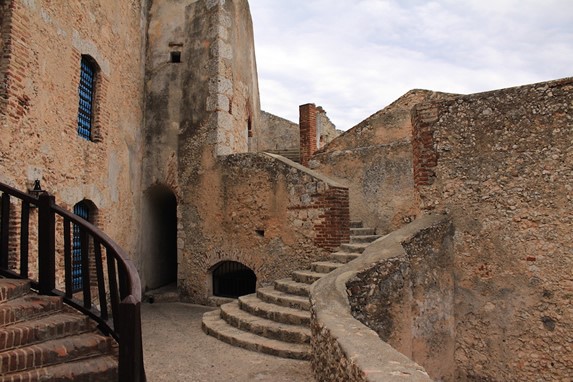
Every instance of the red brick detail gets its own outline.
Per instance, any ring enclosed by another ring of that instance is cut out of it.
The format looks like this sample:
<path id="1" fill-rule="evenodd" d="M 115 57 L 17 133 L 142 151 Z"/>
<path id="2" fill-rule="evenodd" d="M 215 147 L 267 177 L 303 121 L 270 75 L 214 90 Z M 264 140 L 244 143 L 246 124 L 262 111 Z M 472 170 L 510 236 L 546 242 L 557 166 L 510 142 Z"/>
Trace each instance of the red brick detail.
<path id="1" fill-rule="evenodd" d="M 7 118 L 8 122 L 17 123 L 26 115 L 31 106 L 30 102 L 31 98 L 25 81 L 28 68 L 34 65 L 32 61 L 33 55 L 29 46 L 30 36 L 29 28 L 30 20 L 23 11 L 20 2 L 12 0 L 7 2 L 2 2 L 0 9 L 2 15 L 0 19 L 0 49 L 0 115 Z"/>
<path id="2" fill-rule="evenodd" d="M 315 226 L 316 233 L 315 244 L 320 247 L 331 251 L 337 248 L 343 243 L 348 243 L 350 239 L 350 225 L 349 202 L 349 192 L 347 188 L 330 187 L 323 193 L 317 196 L 316 206 L 324 210 L 324 214 L 320 216 L 323 221 Z"/>
<path id="3" fill-rule="evenodd" d="M 307 104 L 299 106 L 299 117 L 300 139 L 300 161 L 303 166 L 308 166 L 308 161 L 317 149 L 317 109 L 315 104 Z"/>
<path id="4" fill-rule="evenodd" d="M 431 185 L 434 181 L 436 176 L 434 169 L 437 165 L 438 161 L 438 155 L 436 146 L 434 140 L 434 124 L 438 119 L 439 112 L 437 104 L 431 103 L 416 105 L 412 111 L 412 116 L 413 136 L 412 140 L 413 152 L 413 166 L 414 180 L 416 187 Z"/>

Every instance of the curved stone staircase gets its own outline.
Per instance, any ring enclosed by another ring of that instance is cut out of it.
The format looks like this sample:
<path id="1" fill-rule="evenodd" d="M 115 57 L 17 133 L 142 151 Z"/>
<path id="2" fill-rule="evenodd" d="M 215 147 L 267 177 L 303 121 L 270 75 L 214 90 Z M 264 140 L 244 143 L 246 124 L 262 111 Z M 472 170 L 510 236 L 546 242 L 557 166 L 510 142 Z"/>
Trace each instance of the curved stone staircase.
<path id="1" fill-rule="evenodd" d="M 30 291 L 30 282 L 26 280 L 0 279 L 0 382 L 65 381 L 87 381 L 92 382 L 117 381 L 118 377 L 117 347 L 114 340 L 98 332 L 93 321 L 63 304 L 61 297 L 39 296 Z"/>
<path id="2" fill-rule="evenodd" d="M 361 222 L 351 222 L 351 230 L 350 243 L 341 245 L 338 252 L 331 253 L 329 260 L 312 263 L 311 270 L 294 271 L 291 278 L 274 281 L 274 286 L 260 288 L 253 294 L 239 297 L 237 301 L 221 305 L 220 309 L 203 314 L 202 328 L 206 333 L 232 345 L 281 357 L 306 360 L 310 359 L 310 312 L 309 289 L 311 284 L 333 270 L 359 256 L 370 243 L 381 236 L 375 235 L 375 229 L 363 228 Z"/>

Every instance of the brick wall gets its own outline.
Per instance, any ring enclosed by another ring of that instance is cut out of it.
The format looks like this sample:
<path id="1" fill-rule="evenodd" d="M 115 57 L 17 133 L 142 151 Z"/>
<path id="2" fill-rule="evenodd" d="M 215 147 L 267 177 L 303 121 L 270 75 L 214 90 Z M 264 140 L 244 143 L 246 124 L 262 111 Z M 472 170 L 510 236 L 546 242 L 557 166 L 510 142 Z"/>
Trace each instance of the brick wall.
<path id="1" fill-rule="evenodd" d="M 317 149 L 317 109 L 315 104 L 307 104 L 299 106 L 299 116 L 300 138 L 300 156 L 302 165 L 307 166 L 310 158 Z"/>
<path id="2" fill-rule="evenodd" d="M 414 182 L 416 186 L 431 185 L 434 181 L 435 176 L 434 167 L 437 165 L 438 157 L 433 135 L 434 135 L 433 124 L 437 121 L 438 115 L 438 104 L 429 102 L 424 104 L 418 104 L 413 108 L 412 113 L 413 137 L 412 136 L 413 158 Z"/>
<path id="3" fill-rule="evenodd" d="M 323 214 L 318 216 L 324 220 L 314 226 L 317 232 L 315 242 L 318 246 L 332 251 L 341 244 L 349 241 L 350 226 L 349 203 L 349 192 L 347 188 L 335 187 L 330 187 L 321 194 L 317 194 L 317 198 L 316 207 L 323 210 Z"/>
<path id="4" fill-rule="evenodd" d="M 31 35 L 28 27 L 30 20 L 23 10 L 23 6 L 17 1 L 12 0 L 4 3 L 2 11 L 6 12 L 2 19 L 2 31 L 3 49 L 0 70 L 2 74 L 0 90 L 0 97 L 4 110 L 0 109 L 7 118 L 7 123 L 18 123 L 29 110 L 32 102 L 29 92 L 29 86 L 26 82 L 27 73 L 33 65 L 38 65 L 34 57 L 30 54 L 29 45 Z"/>

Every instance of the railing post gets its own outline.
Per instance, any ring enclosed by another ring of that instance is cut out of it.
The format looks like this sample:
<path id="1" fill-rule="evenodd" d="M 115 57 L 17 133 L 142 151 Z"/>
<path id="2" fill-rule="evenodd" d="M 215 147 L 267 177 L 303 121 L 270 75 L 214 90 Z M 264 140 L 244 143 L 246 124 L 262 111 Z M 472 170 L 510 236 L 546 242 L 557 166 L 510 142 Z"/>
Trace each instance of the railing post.
<path id="1" fill-rule="evenodd" d="M 39 293 L 43 295 L 51 294 L 55 287 L 55 215 L 53 207 L 55 206 L 55 197 L 47 193 L 43 193 L 39 195 L 38 208 L 38 226 L 39 232 L 38 236 L 39 270 Z"/>
<path id="2" fill-rule="evenodd" d="M 141 303 L 134 298 L 131 294 L 121 302 L 119 308 L 120 317 L 119 322 L 119 380 L 127 382 L 145 382 L 146 378 L 143 366 L 142 338 L 141 327 Z"/>
<path id="3" fill-rule="evenodd" d="M 0 213 L 1 217 L 0 222 L 0 268 L 7 270 L 9 265 L 9 236 L 10 214 L 10 197 L 8 193 L 3 193 L 0 199 Z"/>

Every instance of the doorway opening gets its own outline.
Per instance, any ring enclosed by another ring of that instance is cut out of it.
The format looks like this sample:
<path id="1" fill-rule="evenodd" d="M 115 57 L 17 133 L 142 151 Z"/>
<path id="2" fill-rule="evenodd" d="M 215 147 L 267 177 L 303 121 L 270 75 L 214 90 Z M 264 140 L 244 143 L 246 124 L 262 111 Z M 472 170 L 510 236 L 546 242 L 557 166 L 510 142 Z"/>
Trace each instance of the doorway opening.
<path id="1" fill-rule="evenodd" d="M 233 261 L 225 261 L 220 263 L 213 268 L 212 275 L 213 295 L 219 297 L 226 297 L 235 298 L 256 292 L 256 275 L 250 268 L 241 263 Z"/>
<path id="2" fill-rule="evenodd" d="M 147 194 L 149 226 L 149 248 L 145 270 L 145 275 L 146 285 L 148 289 L 155 289 L 177 282 L 177 276 L 177 199 L 171 190 L 164 186 L 159 185 L 151 188 Z"/>

